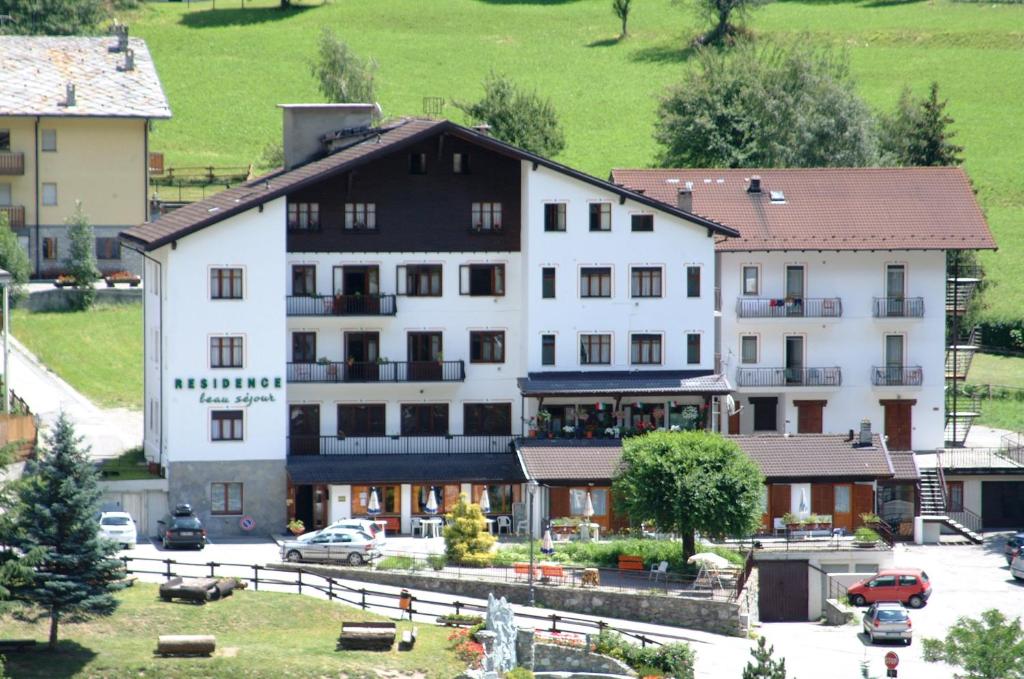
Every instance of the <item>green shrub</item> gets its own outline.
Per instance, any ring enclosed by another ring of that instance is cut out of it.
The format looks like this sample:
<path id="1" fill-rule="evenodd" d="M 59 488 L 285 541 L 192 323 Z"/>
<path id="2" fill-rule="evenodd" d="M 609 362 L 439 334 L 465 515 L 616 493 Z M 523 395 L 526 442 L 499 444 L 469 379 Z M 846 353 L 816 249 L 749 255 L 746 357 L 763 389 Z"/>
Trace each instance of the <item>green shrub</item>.
<path id="1" fill-rule="evenodd" d="M 505 679 L 533 679 L 534 673 L 530 670 L 522 667 L 518 667 L 505 673 Z"/>
<path id="2" fill-rule="evenodd" d="M 385 556 L 376 563 L 375 569 L 380 570 L 407 570 L 412 571 L 425 569 L 425 565 L 413 557 L 405 556 Z"/>
<path id="3" fill-rule="evenodd" d="M 442 570 L 447 564 L 447 558 L 445 555 L 437 554 L 433 554 L 426 557 L 426 560 L 428 564 L 433 570 L 438 571 Z"/>
<path id="4" fill-rule="evenodd" d="M 865 526 L 863 526 L 854 531 L 854 540 L 858 542 L 877 542 L 880 538 L 879 534 L 872 529 Z"/>
<path id="5" fill-rule="evenodd" d="M 555 553 L 549 557 L 541 554 L 539 542 L 535 544 L 535 559 L 583 567 L 594 567 L 617 568 L 619 555 L 638 555 L 643 558 L 645 569 L 668 560 L 670 573 L 696 574 L 697 567 L 683 561 L 681 546 L 678 541 L 631 538 L 598 543 L 571 542 L 557 544 Z M 517 562 L 523 562 L 529 560 L 529 544 L 521 544 L 499 549 L 494 555 L 494 565 L 509 566 Z M 716 553 L 735 565 L 742 565 L 744 557 L 735 550 L 722 546 L 702 545 L 699 550 Z"/>
<path id="6" fill-rule="evenodd" d="M 642 676 L 647 675 L 659 676 L 663 674 L 678 679 L 694 679 L 694 653 L 688 643 L 672 643 L 659 646 L 644 647 L 631 643 L 617 633 L 603 629 L 593 640 L 594 652 L 622 660 Z"/>
<path id="7" fill-rule="evenodd" d="M 465 494 L 461 494 L 459 501 L 453 510 L 446 517 L 453 522 L 444 528 L 445 550 L 448 560 L 455 564 L 470 567 L 487 567 L 491 565 L 493 557 L 491 549 L 497 539 L 487 531 L 485 518 L 478 505 L 469 503 Z"/>

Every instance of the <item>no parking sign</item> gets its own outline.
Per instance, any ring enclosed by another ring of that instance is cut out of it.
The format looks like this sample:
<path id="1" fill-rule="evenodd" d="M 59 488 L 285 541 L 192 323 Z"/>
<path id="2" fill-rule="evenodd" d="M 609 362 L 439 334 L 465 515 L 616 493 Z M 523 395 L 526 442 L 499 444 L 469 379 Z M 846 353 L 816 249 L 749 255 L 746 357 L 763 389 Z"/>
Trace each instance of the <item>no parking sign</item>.
<path id="1" fill-rule="evenodd" d="M 246 531 L 250 531 L 254 529 L 256 524 L 254 519 L 249 515 L 244 515 L 239 521 L 239 525 L 242 530 Z"/>

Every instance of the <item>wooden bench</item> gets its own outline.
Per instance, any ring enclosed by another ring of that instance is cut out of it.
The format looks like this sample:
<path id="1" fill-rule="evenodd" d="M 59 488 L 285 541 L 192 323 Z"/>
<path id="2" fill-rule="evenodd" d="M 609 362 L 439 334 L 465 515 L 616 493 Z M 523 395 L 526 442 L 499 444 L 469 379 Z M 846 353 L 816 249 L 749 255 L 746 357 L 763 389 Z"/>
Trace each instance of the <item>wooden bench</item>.
<path id="1" fill-rule="evenodd" d="M 211 635 L 159 635 L 156 653 L 162 657 L 174 656 L 178 657 L 211 656 L 215 650 L 216 646 L 215 637 Z"/>
<path id="2" fill-rule="evenodd" d="M 563 566 L 555 564 L 544 564 L 540 565 L 542 577 L 552 581 L 556 579 L 560 582 L 564 582 L 566 575 Z"/>
<path id="3" fill-rule="evenodd" d="M 514 563 L 513 567 L 516 578 L 528 578 L 530 573 L 530 567 L 529 563 L 518 562 L 520 563 Z M 540 576 L 540 571 L 535 565 L 534 570 L 534 577 L 536 578 Z"/>
<path id="4" fill-rule="evenodd" d="M 0 652 L 23 651 L 36 645 L 37 644 L 36 640 L 30 639 L 12 639 L 8 640 L 0 640 Z"/>
<path id="5" fill-rule="evenodd" d="M 634 555 L 619 555 L 618 560 L 618 568 L 621 570 L 627 570 L 644 571 L 644 561 L 642 556 Z"/>
<path id="6" fill-rule="evenodd" d="M 233 578 L 194 578 L 186 579 L 179 577 L 175 577 L 162 584 L 159 589 L 159 595 L 161 599 L 168 602 L 175 598 L 199 604 L 204 604 L 208 601 L 214 601 L 232 594 L 233 590 L 244 586 Z"/>
<path id="7" fill-rule="evenodd" d="M 414 627 L 412 629 L 403 631 L 401 639 L 398 646 L 399 651 L 412 651 L 418 635 L 418 628 Z"/>
<path id="8" fill-rule="evenodd" d="M 342 650 L 360 650 L 389 651 L 394 643 L 396 635 L 396 627 L 394 622 L 343 622 L 340 636 L 338 642 L 338 648 Z"/>

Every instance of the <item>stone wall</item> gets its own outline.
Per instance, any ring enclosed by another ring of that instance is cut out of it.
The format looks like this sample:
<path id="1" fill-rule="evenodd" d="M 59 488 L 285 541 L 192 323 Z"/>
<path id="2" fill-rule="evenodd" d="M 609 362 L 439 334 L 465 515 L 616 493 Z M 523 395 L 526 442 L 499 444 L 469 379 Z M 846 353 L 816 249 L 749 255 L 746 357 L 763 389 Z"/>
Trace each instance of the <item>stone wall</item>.
<path id="1" fill-rule="evenodd" d="M 550 609 L 700 630 L 731 636 L 747 636 L 749 615 L 745 596 L 739 601 L 717 601 L 704 598 L 691 598 L 674 595 L 669 596 L 633 591 L 628 592 L 599 588 L 584 589 L 553 586 L 535 586 L 536 605 Z M 469 577 L 457 578 L 443 575 L 310 565 L 302 565 L 304 570 L 346 579 L 486 600 L 489 592 L 512 603 L 524 605 L 528 603 L 529 589 L 527 583 L 473 579 Z M 290 569 L 290 564 L 268 564 L 268 568 Z"/>
<path id="2" fill-rule="evenodd" d="M 631 676 L 635 677 L 636 673 L 630 669 L 628 665 L 614 658 L 573 648 L 552 644 L 537 643 L 534 647 L 534 664 L 532 669 L 536 672 L 565 672 L 606 674 Z"/>
<path id="3" fill-rule="evenodd" d="M 282 532 L 286 525 L 286 479 L 285 464 L 283 460 L 248 460 L 205 462 L 191 461 L 170 463 L 168 471 L 168 495 L 170 506 L 182 503 L 189 503 L 212 537 L 255 535 Z M 211 492 L 210 483 L 215 482 L 243 482 L 243 513 L 239 515 L 212 515 Z M 243 531 L 238 523 L 243 515 L 250 515 L 255 521 L 255 528 L 249 532 Z"/>
<path id="4" fill-rule="evenodd" d="M 19 303 L 19 307 L 35 312 L 58 311 L 64 311 L 70 309 L 71 301 L 76 292 L 71 289 L 59 289 L 55 287 L 51 289 L 35 291 L 28 295 L 26 300 Z M 117 305 L 141 303 L 143 291 L 141 287 L 137 288 L 121 286 L 113 288 L 97 287 L 96 304 Z"/>
<path id="5" fill-rule="evenodd" d="M 844 625 L 853 620 L 855 614 L 853 610 L 834 599 L 826 599 L 823 610 L 825 625 L 835 626 Z"/>

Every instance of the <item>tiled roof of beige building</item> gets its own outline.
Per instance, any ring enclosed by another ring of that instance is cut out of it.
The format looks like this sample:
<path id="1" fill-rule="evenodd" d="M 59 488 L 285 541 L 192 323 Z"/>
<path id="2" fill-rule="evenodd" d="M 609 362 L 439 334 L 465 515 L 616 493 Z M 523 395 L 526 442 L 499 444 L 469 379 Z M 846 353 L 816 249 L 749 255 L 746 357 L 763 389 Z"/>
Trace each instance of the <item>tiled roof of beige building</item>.
<path id="1" fill-rule="evenodd" d="M 124 71 L 125 53 L 110 51 L 117 43 L 117 37 L 52 37 L 0 36 L 0 116 L 42 116 L 170 118 L 171 111 L 145 41 L 137 38 L 129 39 L 129 48 L 134 52 L 134 69 Z M 66 106 L 66 91 L 68 83 L 75 84 L 75 106 Z"/>

